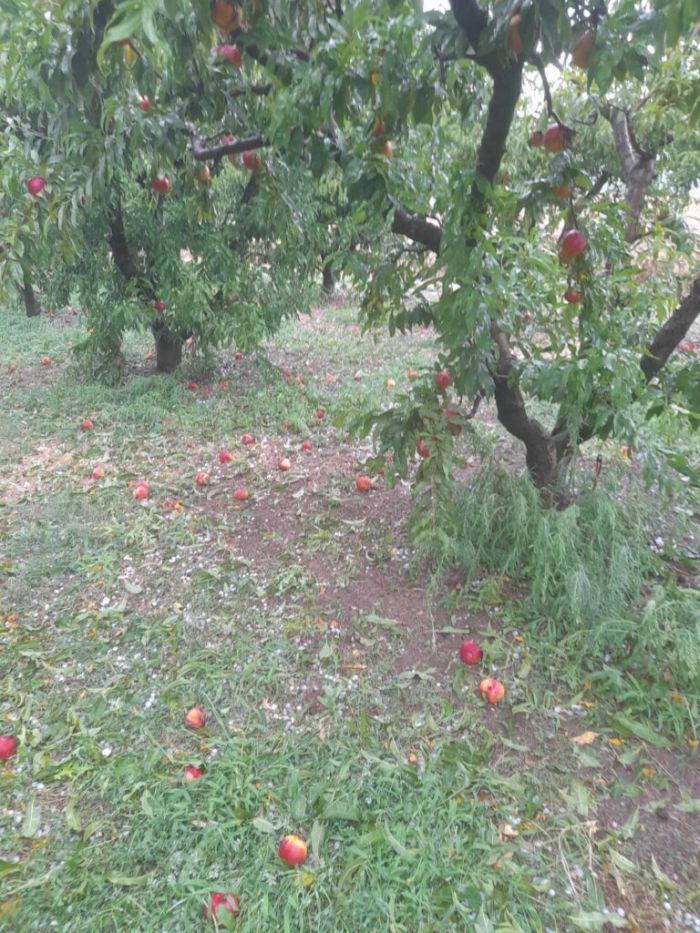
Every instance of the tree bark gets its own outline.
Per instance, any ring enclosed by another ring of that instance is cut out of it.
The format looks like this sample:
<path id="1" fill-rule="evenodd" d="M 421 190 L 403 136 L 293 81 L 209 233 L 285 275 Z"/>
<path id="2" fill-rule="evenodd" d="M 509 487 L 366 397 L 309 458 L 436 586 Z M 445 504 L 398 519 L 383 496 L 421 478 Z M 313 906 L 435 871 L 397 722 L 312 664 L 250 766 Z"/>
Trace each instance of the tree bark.
<path id="1" fill-rule="evenodd" d="M 39 316 L 42 310 L 41 306 L 28 275 L 24 272 L 22 293 L 25 306 L 26 316 L 31 317 Z"/>
<path id="2" fill-rule="evenodd" d="M 322 273 L 323 281 L 323 290 L 325 294 L 329 296 L 332 295 L 335 289 L 335 279 L 331 262 L 324 262 Z"/>
<path id="3" fill-rule="evenodd" d="M 170 373 L 176 370 L 182 361 L 183 343 L 182 338 L 172 332 L 164 325 L 153 325 L 153 331 L 155 342 L 157 371 L 163 373 Z"/>

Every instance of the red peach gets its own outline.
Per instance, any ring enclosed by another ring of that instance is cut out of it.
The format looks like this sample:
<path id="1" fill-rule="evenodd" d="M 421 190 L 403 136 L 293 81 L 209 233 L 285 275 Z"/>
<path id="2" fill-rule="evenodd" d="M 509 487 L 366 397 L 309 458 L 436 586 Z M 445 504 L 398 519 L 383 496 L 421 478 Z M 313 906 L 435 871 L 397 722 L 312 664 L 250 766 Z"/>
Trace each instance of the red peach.
<path id="1" fill-rule="evenodd" d="M 280 858 L 288 864 L 292 866 L 296 866 L 302 864 L 306 859 L 308 851 L 307 845 L 303 839 L 296 835 L 291 834 L 284 837 L 279 846 L 278 853 Z"/>

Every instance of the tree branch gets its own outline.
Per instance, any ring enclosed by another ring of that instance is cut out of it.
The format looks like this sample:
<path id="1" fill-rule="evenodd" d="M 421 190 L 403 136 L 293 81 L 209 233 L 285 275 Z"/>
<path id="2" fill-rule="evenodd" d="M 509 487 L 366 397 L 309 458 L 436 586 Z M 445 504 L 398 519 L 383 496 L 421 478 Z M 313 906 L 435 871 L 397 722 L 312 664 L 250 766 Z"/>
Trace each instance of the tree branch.
<path id="1" fill-rule="evenodd" d="M 466 34 L 473 49 L 477 52 L 482 32 L 488 24 L 488 15 L 475 0 L 450 0 L 450 5 L 456 21 Z"/>
<path id="2" fill-rule="evenodd" d="M 629 113 L 625 110 L 610 104 L 601 104 L 600 111 L 611 124 L 617 153 L 622 165 L 627 183 L 627 192 L 626 196 L 628 217 L 628 223 L 625 235 L 626 242 L 633 243 L 638 237 L 638 224 L 648 188 L 653 178 L 654 154 L 643 149 L 636 138 Z"/>
<path id="3" fill-rule="evenodd" d="M 429 248 L 435 253 L 439 253 L 442 236 L 442 229 L 440 225 L 419 214 L 412 214 L 400 208 L 396 208 L 392 224 L 392 232 L 404 236 Z"/>
<path id="4" fill-rule="evenodd" d="M 659 330 L 654 338 L 645 355 L 639 362 L 647 382 L 651 381 L 665 365 L 672 352 L 683 339 L 694 322 L 700 314 L 700 276 L 693 281 L 688 294 Z"/>
<path id="5" fill-rule="evenodd" d="M 221 143 L 215 146 L 206 146 L 207 140 L 199 135 L 193 124 L 187 123 L 185 127 L 185 131 L 189 137 L 192 155 L 195 160 L 202 161 L 219 159 L 227 155 L 236 154 L 248 150 L 253 150 L 261 148 L 266 144 L 264 137 L 260 134 L 228 143 Z"/>
<path id="6" fill-rule="evenodd" d="M 556 459 L 555 450 L 549 434 L 539 421 L 528 416 L 522 392 L 514 378 L 513 359 L 507 336 L 493 321 L 489 331 L 498 351 L 496 371 L 492 374 L 494 383 L 494 393 L 499 421 L 508 432 L 523 442 L 526 448 L 526 460 L 529 471 L 536 485 L 540 488 L 549 486 L 552 482 L 556 468 Z"/>

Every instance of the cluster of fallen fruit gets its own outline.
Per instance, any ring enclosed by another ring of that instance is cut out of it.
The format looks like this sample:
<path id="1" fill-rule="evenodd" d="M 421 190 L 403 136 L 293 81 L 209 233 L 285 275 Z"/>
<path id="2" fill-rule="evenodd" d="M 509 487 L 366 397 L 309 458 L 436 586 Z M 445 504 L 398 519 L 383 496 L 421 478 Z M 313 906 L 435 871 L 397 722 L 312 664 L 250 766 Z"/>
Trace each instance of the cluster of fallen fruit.
<path id="1" fill-rule="evenodd" d="M 210 917 L 218 927 L 222 919 L 218 916 L 221 911 L 223 917 L 226 913 L 236 916 L 240 910 L 239 899 L 235 894 L 216 891 L 210 893 L 208 906 L 203 907 L 204 915 Z M 279 858 L 290 866 L 295 867 L 304 863 L 308 854 L 308 845 L 300 835 L 288 834 L 283 837 L 278 848 Z M 499 704 L 505 696 L 505 687 L 498 679 L 489 676 L 482 679 L 478 689 L 483 698 L 490 704 Z M 207 713 L 201 705 L 194 705 L 184 713 L 184 723 L 187 728 L 197 731 L 205 728 L 207 720 Z M 466 640 L 460 645 L 459 656 L 462 662 L 469 666 L 475 666 L 481 661 L 483 654 L 479 645 L 471 640 Z M 7 761 L 16 754 L 18 746 L 17 738 L 10 735 L 0 735 L 0 761 Z M 204 770 L 194 765 L 189 765 L 184 770 L 183 779 L 185 783 L 190 783 L 204 776 Z"/>

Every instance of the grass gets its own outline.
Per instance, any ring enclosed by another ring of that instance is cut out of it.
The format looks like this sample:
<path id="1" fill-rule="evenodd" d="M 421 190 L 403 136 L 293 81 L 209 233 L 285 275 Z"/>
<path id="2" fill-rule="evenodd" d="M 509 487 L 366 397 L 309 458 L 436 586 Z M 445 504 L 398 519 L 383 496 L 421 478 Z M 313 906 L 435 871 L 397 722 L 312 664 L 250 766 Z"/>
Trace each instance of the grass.
<path id="1" fill-rule="evenodd" d="M 128 378 L 122 388 L 105 389 L 77 379 L 69 353 L 81 321 L 8 319 L 0 367 L 3 498 L 0 507 L 0 729 L 18 735 L 21 750 L 0 773 L 0 930 L 190 931 L 214 927 L 201 913 L 211 890 L 232 891 L 241 899 L 240 930 L 542 931 L 604 930 L 635 922 L 642 929 L 682 928 L 699 903 L 692 871 L 693 834 L 683 830 L 697 811 L 697 692 L 653 667 L 631 672 L 624 651 L 600 662 L 610 645 L 592 645 L 574 624 L 588 605 L 612 607 L 618 577 L 594 595 L 564 585 L 572 554 L 581 554 L 595 527 L 611 564 L 614 546 L 641 527 L 636 517 L 591 510 L 576 528 L 538 528 L 520 485 L 508 486 L 515 526 L 500 515 L 499 529 L 520 536 L 486 554 L 486 508 L 468 524 L 469 491 L 459 506 L 474 549 L 463 551 L 467 581 L 457 588 L 444 584 L 427 607 L 428 572 L 417 568 L 405 531 L 411 498 L 401 486 L 359 497 L 352 481 L 370 447 L 347 444 L 341 425 L 347 412 L 390 400 L 387 378 L 406 388 L 405 369 L 431 367 L 431 335 L 376 342 L 356 329 L 352 308 L 334 307 L 283 330 L 262 352 L 239 362 L 223 353 L 215 373 L 193 359 L 177 376 L 153 377 L 143 362 L 146 344 L 130 337 Z M 660 630 L 668 635 L 664 650 L 679 650 L 692 613 L 691 590 L 677 591 L 658 575 L 653 614 L 636 619 L 647 655 Z M 543 577 L 525 539 L 546 532 L 561 552 L 545 588 L 527 594 L 523 582 Z M 287 869 L 276 856 L 279 839 L 298 831 L 311 845 L 302 869 Z M 474 688 L 488 671 L 507 683 L 507 702 L 486 710 Z M 476 637 L 484 649 L 484 664 L 473 670 L 455 662 L 457 645 L 463 637 Z M 182 726 L 183 711 L 196 702 L 210 713 L 206 729 L 196 734 Z M 640 536 L 628 540 L 633 567 L 661 568 Z M 148 478 L 151 498 L 136 503 L 126 483 Z M 481 426 L 485 450 L 503 441 L 489 418 Z M 186 785 L 181 778 L 188 763 L 204 767 L 205 777 Z M 200 490 L 192 481 L 198 468 L 211 471 L 211 484 Z M 238 506 L 229 493 L 242 484 L 252 499 Z M 219 465 L 216 454 L 225 446 L 235 454 L 231 464 Z M 275 468 L 282 453 L 293 459 L 289 475 Z M 238 442 L 244 430 L 257 438 L 251 449 Z M 308 436 L 315 450 L 302 456 L 298 443 Z M 89 479 L 97 462 L 105 466 L 104 480 Z M 77 426 L 86 414 L 95 422 L 89 433 Z"/>

